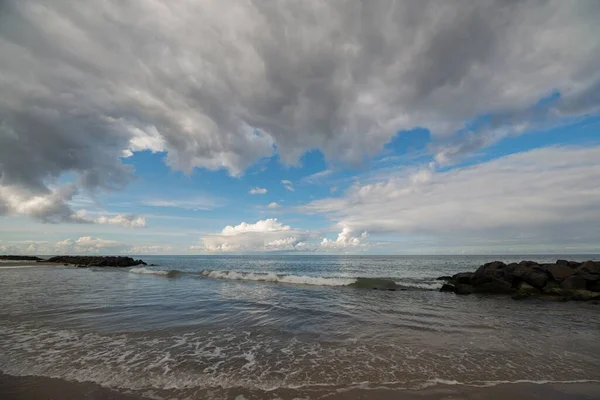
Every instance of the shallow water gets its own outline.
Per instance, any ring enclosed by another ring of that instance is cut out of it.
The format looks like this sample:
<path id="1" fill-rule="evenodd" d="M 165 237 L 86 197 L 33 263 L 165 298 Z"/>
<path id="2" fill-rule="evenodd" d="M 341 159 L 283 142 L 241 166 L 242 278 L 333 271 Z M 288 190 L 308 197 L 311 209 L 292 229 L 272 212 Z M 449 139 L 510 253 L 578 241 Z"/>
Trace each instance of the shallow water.
<path id="1" fill-rule="evenodd" d="M 436 291 L 436 277 L 470 270 L 487 261 L 498 259 L 509 261 L 525 259 L 548 262 L 561 258 L 579 260 L 599 258 L 583 256 L 472 257 L 335 257 L 313 256 L 193 257 L 142 257 L 159 266 L 122 269 L 103 268 L 81 269 L 61 266 L 0 269 L 0 371 L 13 376 L 32 375 L 90 382 L 130 393 L 140 393 L 157 398 L 193 398 L 199 392 L 203 397 L 230 398 L 232 393 L 263 393 L 258 398 L 317 396 L 351 389 L 405 391 L 447 384 L 491 385 L 503 382 L 600 382 L 600 306 L 589 303 L 551 303 L 534 300 L 517 302 L 505 297 L 475 296 L 461 297 Z M 407 290 L 390 292 L 355 289 L 345 286 L 359 277 L 384 277 L 393 279 Z"/>

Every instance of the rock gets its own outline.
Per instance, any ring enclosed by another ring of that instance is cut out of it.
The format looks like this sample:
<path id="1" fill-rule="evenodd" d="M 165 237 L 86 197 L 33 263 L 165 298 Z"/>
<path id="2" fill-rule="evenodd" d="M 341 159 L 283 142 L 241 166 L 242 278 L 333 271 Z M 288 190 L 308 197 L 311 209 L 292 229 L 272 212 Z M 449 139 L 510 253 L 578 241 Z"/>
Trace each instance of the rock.
<path id="1" fill-rule="evenodd" d="M 357 278 L 356 282 L 349 285 L 350 287 L 359 288 L 373 289 L 380 290 L 389 290 L 394 291 L 397 289 L 397 285 L 394 281 L 389 279 L 373 278 Z"/>
<path id="2" fill-rule="evenodd" d="M 516 292 L 513 294 L 512 298 L 518 300 L 528 298 L 534 295 L 540 294 L 539 290 L 528 284 L 524 282 L 521 282 L 518 287 Z"/>
<path id="3" fill-rule="evenodd" d="M 560 259 L 556 261 L 556 265 L 570 266 L 569 263 L 569 261 Z"/>
<path id="4" fill-rule="evenodd" d="M 543 293 L 551 296 L 565 296 L 569 295 L 569 291 L 564 290 L 558 287 L 554 287 L 554 288 L 545 289 Z"/>
<path id="5" fill-rule="evenodd" d="M 600 275 L 600 262 L 588 261 L 587 261 L 583 263 L 578 267 L 577 267 L 576 271 L 578 275 L 585 274 L 591 274 Z"/>
<path id="6" fill-rule="evenodd" d="M 561 281 L 568 277 L 574 275 L 576 271 L 566 263 L 567 264 L 552 264 L 547 266 L 546 269 L 549 274 L 552 278 L 557 281 Z M 563 259 L 558 261 L 564 261 Z"/>
<path id="7" fill-rule="evenodd" d="M 600 293 L 598 293 L 586 290 L 574 290 L 571 294 L 571 299 L 579 301 L 586 301 L 600 299 Z"/>
<path id="8" fill-rule="evenodd" d="M 475 291 L 473 286 L 469 284 L 457 284 L 454 292 L 459 295 L 467 295 L 472 293 Z"/>
<path id="9" fill-rule="evenodd" d="M 474 287 L 475 292 L 482 293 L 500 294 L 512 292 L 512 285 L 508 282 L 501 279 L 496 278 L 492 276 L 489 276 L 485 278 L 477 281 Z"/>
<path id="10" fill-rule="evenodd" d="M 47 260 L 47 262 L 51 262 L 77 265 L 77 267 L 87 267 L 91 266 L 100 267 L 127 267 L 139 265 L 148 265 L 141 260 L 135 260 L 130 257 L 116 256 L 56 256 Z"/>
<path id="11" fill-rule="evenodd" d="M 600 281 L 592 282 L 594 281 L 588 281 L 587 284 L 587 289 L 594 292 L 600 292 Z"/>
<path id="12" fill-rule="evenodd" d="M 493 274 L 494 271 L 507 267 L 505 266 L 507 265 L 502 262 L 498 261 L 494 261 L 494 262 L 487 263 L 479 267 L 474 274 L 474 278 L 473 279 L 477 280 Z"/>
<path id="13" fill-rule="evenodd" d="M 456 283 L 465 284 L 471 284 L 472 279 L 474 275 L 475 274 L 470 272 L 466 272 L 464 273 L 459 273 L 452 276 L 451 280 Z"/>
<path id="14" fill-rule="evenodd" d="M 456 289 L 454 285 L 448 284 L 443 284 L 439 291 L 442 292 L 455 292 Z"/>
<path id="15" fill-rule="evenodd" d="M 548 277 L 546 273 L 533 270 L 524 273 L 521 277 L 522 280 L 535 287 L 541 290 L 545 286 L 547 281 L 548 281 Z"/>
<path id="16" fill-rule="evenodd" d="M 560 286 L 558 282 L 552 279 L 548 279 L 547 283 L 546 284 L 542 289 L 543 292 L 546 293 L 552 290 L 553 289 L 560 289 Z"/>
<path id="17" fill-rule="evenodd" d="M 561 288 L 567 290 L 585 290 L 587 285 L 586 280 L 581 277 L 582 276 L 571 276 L 562 281 L 560 285 Z"/>
<path id="18" fill-rule="evenodd" d="M 440 281 L 442 280 L 447 281 L 452 279 L 452 276 L 442 276 L 435 279 Z"/>
<path id="19" fill-rule="evenodd" d="M 12 255 L 0 255 L 0 260 L 15 261 L 42 261 L 44 260 L 40 258 L 35 256 Z"/>

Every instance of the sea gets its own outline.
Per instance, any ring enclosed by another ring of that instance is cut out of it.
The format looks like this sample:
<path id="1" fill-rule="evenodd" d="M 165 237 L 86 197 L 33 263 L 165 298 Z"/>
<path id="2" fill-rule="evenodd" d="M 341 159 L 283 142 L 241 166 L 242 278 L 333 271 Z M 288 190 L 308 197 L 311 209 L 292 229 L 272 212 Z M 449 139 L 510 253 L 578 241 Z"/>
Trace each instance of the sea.
<path id="1" fill-rule="evenodd" d="M 250 256 L 138 256 L 150 265 L 127 268 L 81 268 L 24 262 L 0 267 L 0 399 L 58 398 L 169 399 L 392 399 L 529 398 L 584 399 L 600 398 L 600 305 L 588 302 L 513 301 L 509 296 L 474 295 L 464 296 L 439 292 L 441 282 L 435 278 L 474 269 L 492 260 L 553 262 L 557 259 L 598 260 L 599 255 L 453 256 L 370 256 L 254 255 Z M 392 278 L 399 285 L 397 292 L 351 288 L 358 277 Z"/>

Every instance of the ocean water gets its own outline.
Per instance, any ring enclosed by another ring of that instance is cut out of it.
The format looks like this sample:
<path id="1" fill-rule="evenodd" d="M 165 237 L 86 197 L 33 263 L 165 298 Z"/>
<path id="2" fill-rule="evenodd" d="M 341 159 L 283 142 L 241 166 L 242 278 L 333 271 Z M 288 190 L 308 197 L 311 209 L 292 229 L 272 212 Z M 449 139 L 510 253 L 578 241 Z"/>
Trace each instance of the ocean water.
<path id="1" fill-rule="evenodd" d="M 8 375 L 58 378 L 67 381 L 91 382 L 123 392 L 157 399 L 188 398 L 321 398 L 350 391 L 354 394 L 386 389 L 394 399 L 400 394 L 440 385 L 487 386 L 510 382 L 600 382 L 600 304 L 570 302 L 516 301 L 504 296 L 460 296 L 438 292 L 440 276 L 474 269 L 491 260 L 552 262 L 559 258 L 574 260 L 599 259 L 594 255 L 562 256 L 451 256 L 404 257 L 388 256 L 307 256 L 201 256 L 160 257 L 140 256 L 152 266 L 121 269 L 109 268 L 80 269 L 66 266 L 39 266 L 30 263 L 0 268 L 0 371 Z M 382 277 L 394 279 L 404 290 L 392 292 L 348 288 L 357 277 Z"/>

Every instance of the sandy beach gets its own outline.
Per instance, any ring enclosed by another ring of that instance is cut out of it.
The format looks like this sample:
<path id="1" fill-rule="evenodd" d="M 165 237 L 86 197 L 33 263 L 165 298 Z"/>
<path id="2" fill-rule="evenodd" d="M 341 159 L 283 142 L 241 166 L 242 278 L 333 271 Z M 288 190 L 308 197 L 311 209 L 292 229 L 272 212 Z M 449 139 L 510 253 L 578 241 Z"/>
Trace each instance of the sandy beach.
<path id="1" fill-rule="evenodd" d="M 205 396 L 241 400 L 283 399 L 302 398 L 344 400 L 364 399 L 375 400 L 388 400 L 392 399 L 409 400 L 502 400 L 510 399 L 517 400 L 588 400 L 600 398 L 600 383 L 549 384 L 515 383 L 513 384 L 500 384 L 488 387 L 472 387 L 460 385 L 438 385 L 427 389 L 400 391 L 396 390 L 355 388 L 351 389 L 334 388 L 306 390 L 283 390 L 263 391 L 239 389 L 235 390 L 182 390 L 177 393 L 170 393 L 180 398 L 201 399 Z M 16 377 L 0 373 L 0 390 L 3 400 L 57 400 L 150 400 L 157 395 L 150 390 L 143 393 L 122 392 L 107 388 L 91 382 L 73 382 L 52 378 L 26 376 Z M 219 391 L 223 396 L 219 397 Z"/>

